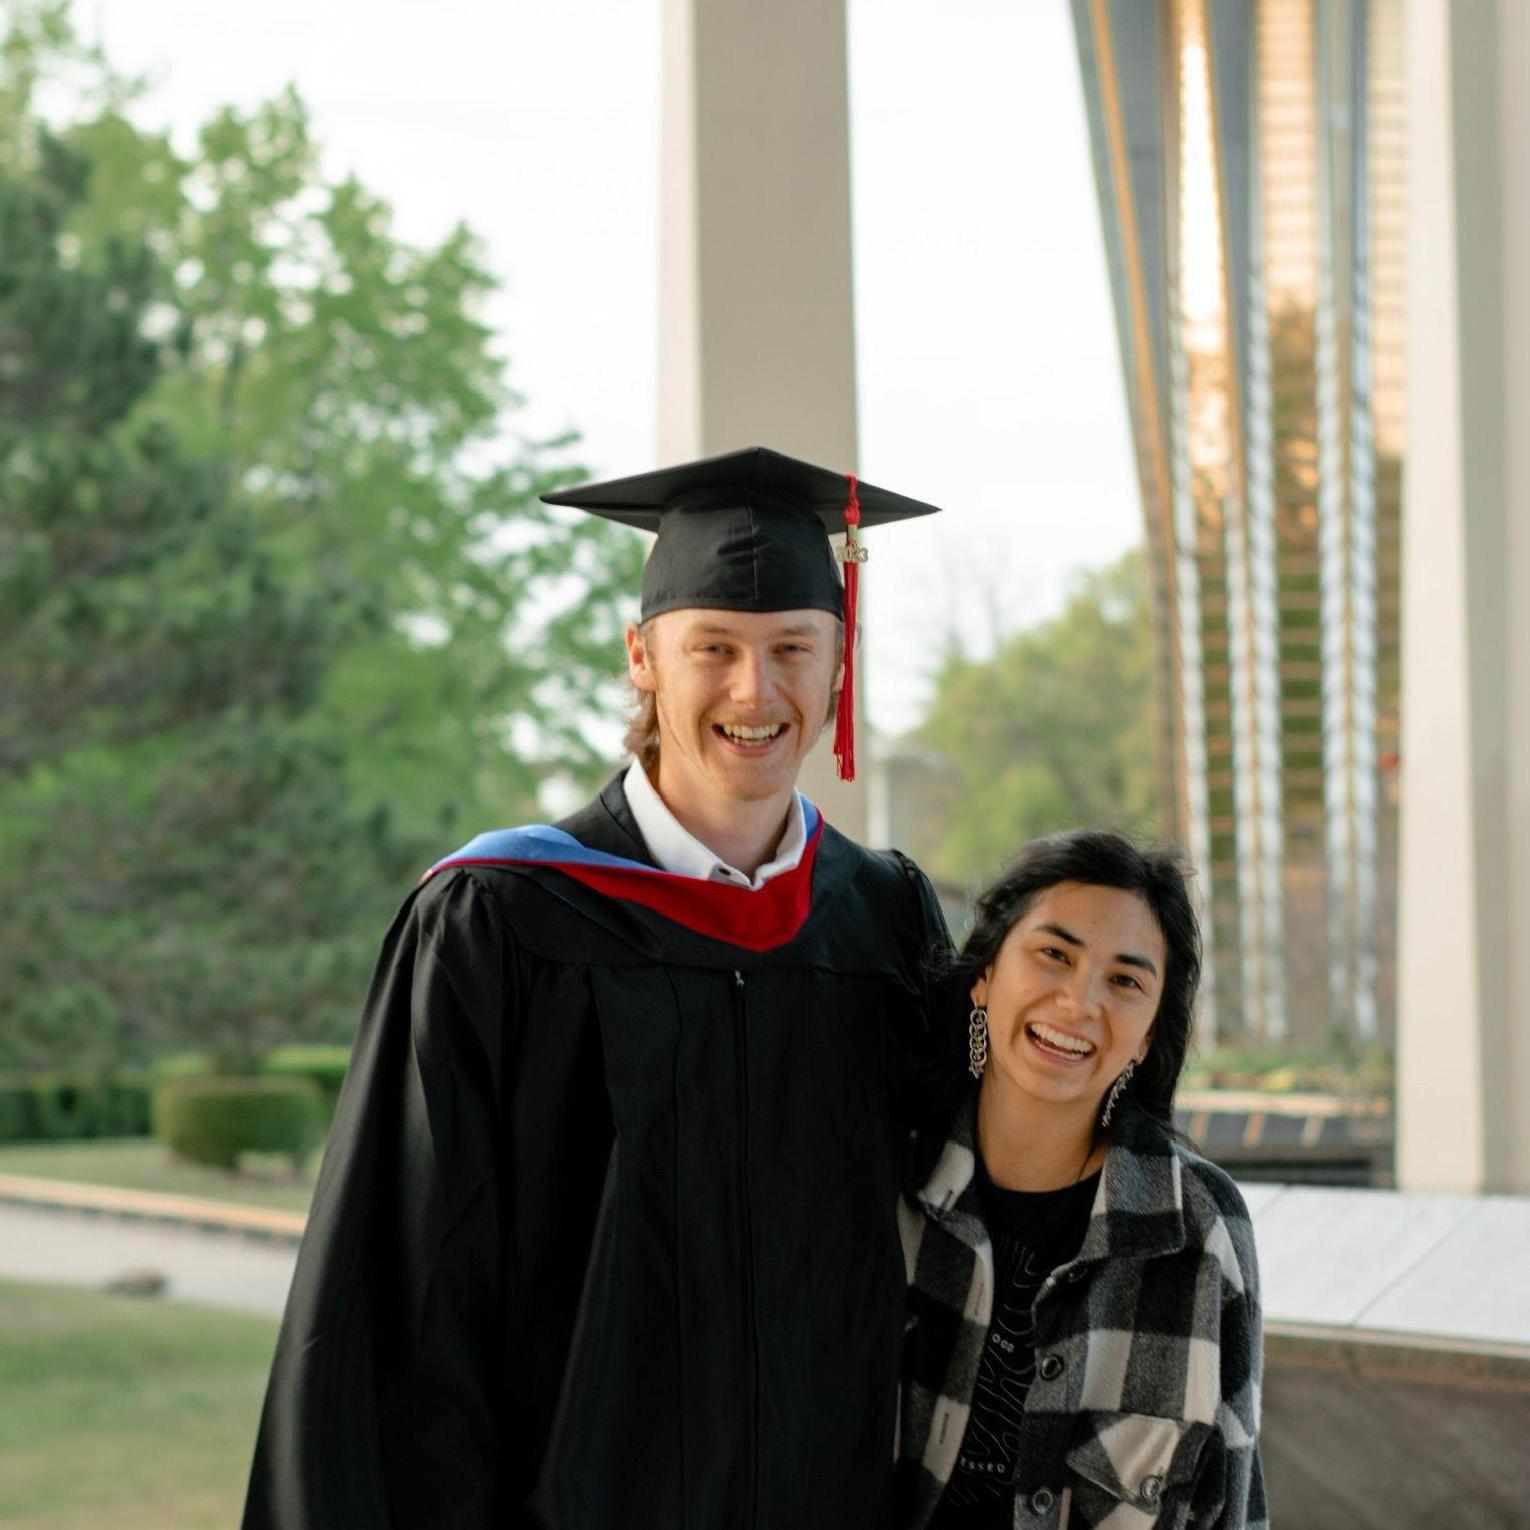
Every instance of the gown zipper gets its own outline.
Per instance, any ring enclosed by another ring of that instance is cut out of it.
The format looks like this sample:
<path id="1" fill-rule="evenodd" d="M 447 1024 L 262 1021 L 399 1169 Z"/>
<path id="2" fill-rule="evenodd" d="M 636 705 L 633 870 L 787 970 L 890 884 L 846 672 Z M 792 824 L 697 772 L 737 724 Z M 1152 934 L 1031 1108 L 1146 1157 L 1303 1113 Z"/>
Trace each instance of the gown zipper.
<path id="1" fill-rule="evenodd" d="M 759 1438 L 761 1407 L 760 1393 L 761 1387 L 758 1326 L 756 1304 L 753 1214 L 751 1183 L 751 1130 L 748 1051 L 748 1023 L 747 989 L 741 970 L 733 973 L 737 1026 L 740 1132 L 740 1180 L 744 1267 L 744 1296 L 748 1325 L 750 1377 L 748 1390 L 749 1412 L 747 1435 L 748 1525 L 753 1528 L 759 1517 Z"/>

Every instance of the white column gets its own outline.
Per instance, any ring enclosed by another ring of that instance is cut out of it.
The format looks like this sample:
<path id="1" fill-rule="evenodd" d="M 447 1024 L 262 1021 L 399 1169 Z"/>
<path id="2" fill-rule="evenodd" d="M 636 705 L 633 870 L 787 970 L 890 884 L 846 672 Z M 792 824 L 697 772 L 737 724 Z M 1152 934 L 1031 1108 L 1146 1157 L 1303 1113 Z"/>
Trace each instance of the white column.
<path id="1" fill-rule="evenodd" d="M 856 468 L 857 448 L 851 260 L 846 24 L 843 0 L 664 0 L 658 457 L 663 464 L 759 444 L 847 472 Z M 866 828 L 864 778 L 871 768 L 863 706 L 858 717 L 859 779 L 850 787 L 836 781 L 828 734 L 816 749 L 801 783 L 837 827 L 860 839 Z M 862 577 L 876 579 L 876 533 Z M 857 687 L 864 690 L 862 654 Z"/>
<path id="2" fill-rule="evenodd" d="M 1497 857 L 1504 903 L 1489 937 L 1500 942 L 1502 1010 L 1498 1023 L 1489 1027 L 1487 1055 L 1489 1086 L 1488 1188 L 1530 1193 L 1530 436 L 1525 425 L 1530 416 L 1530 8 L 1511 0 L 1499 0 L 1497 32 L 1488 51 L 1497 68 L 1497 124 L 1501 158 L 1499 184 L 1493 192 L 1500 223 L 1502 311 L 1487 317 L 1487 327 L 1504 352 L 1498 423 L 1504 443 L 1503 547 L 1501 568 L 1505 575 L 1504 653 L 1485 656 L 1485 669 L 1496 678 L 1504 725 L 1503 755 L 1483 762 L 1503 797 L 1503 823 L 1485 821 L 1481 831 Z M 1499 569 L 1492 547 L 1485 552 L 1489 577 Z"/>
<path id="3" fill-rule="evenodd" d="M 1398 1057 L 1398 1168 L 1400 1184 L 1409 1189 L 1530 1192 L 1530 699 L 1530 453 L 1523 428 L 1530 402 L 1530 11 L 1515 0 L 1461 4 L 1446 0 L 1410 0 L 1408 15 L 1410 155 L 1409 392 L 1403 568 L 1403 715 Z"/>

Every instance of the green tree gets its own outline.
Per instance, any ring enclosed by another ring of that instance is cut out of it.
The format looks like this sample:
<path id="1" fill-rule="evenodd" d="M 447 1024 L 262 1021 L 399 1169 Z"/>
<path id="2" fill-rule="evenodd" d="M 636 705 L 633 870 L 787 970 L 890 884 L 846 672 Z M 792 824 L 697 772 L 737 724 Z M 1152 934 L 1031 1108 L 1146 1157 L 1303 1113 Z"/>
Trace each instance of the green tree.
<path id="1" fill-rule="evenodd" d="M 66 5 L 11 0 L 0 55 L 0 896 L 8 924 L 0 962 L 0 1062 L 113 1061 L 170 1038 L 203 1042 L 236 1059 L 281 1038 L 346 1034 L 382 920 L 413 872 L 471 829 L 527 816 L 548 771 L 589 779 L 605 763 L 583 725 L 608 704 L 626 592 L 634 587 L 640 544 L 601 524 L 567 525 L 538 504 L 538 493 L 577 475 L 561 442 L 537 446 L 506 431 L 515 400 L 477 309 L 491 283 L 466 229 L 423 251 L 393 237 L 387 208 L 357 183 L 324 178 L 301 102 L 290 93 L 249 113 L 220 112 L 188 160 L 128 117 L 135 90 L 73 37 Z M 36 104 L 42 84 L 64 74 L 78 110 L 50 136 Z"/>
<path id="2" fill-rule="evenodd" d="M 916 736 L 950 762 L 955 782 L 944 832 L 929 868 L 938 877 L 968 884 L 985 879 L 1028 838 L 1065 828 L 1093 824 L 1151 833 L 1157 813 L 1151 634 L 1141 552 L 1135 550 L 1112 567 L 1082 576 L 1057 618 L 1009 637 L 988 660 L 953 653 L 938 672 L 931 706 Z"/>
<path id="3" fill-rule="evenodd" d="M 326 180 L 301 100 L 292 91 L 247 113 L 223 110 L 203 129 L 194 161 L 111 109 L 69 135 L 97 166 L 96 192 L 70 229 L 87 255 L 128 229 L 160 254 L 167 281 L 161 329 L 172 307 L 183 316 L 179 358 L 149 401 L 196 449 L 218 456 L 263 519 L 266 541 L 290 581 L 334 575 L 372 585 L 390 618 L 348 650 L 324 686 L 323 709 L 366 745 L 349 759 L 353 786 L 418 815 L 443 814 L 454 825 L 525 816 L 550 764 L 587 779 L 607 762 L 586 737 L 585 719 L 610 705 L 609 682 L 641 553 L 639 541 L 587 517 L 574 524 L 539 504 L 540 493 L 580 476 L 561 456 L 565 442 L 529 443 L 505 431 L 517 400 L 478 310 L 494 285 L 470 231 L 458 226 L 435 249 L 413 249 L 393 236 L 389 208 L 353 179 Z"/>
<path id="4" fill-rule="evenodd" d="M 230 489 L 224 464 L 184 454 L 165 422 L 136 416 L 160 374 L 160 348 L 142 333 L 157 274 L 144 247 L 111 241 L 96 259 L 68 260 L 61 234 L 88 181 L 88 165 L 77 153 L 43 137 L 34 171 L 23 180 L 0 170 L 0 897 L 8 925 L 0 965 L 0 1006 L 9 1061 L 109 1062 L 157 1030 L 202 1036 L 233 1053 L 255 1045 L 290 1008 L 324 995 L 324 975 L 357 966 L 335 958 L 370 881 L 400 874 L 399 850 L 343 800 L 335 752 L 307 727 L 326 668 L 357 632 L 377 622 L 376 605 L 355 590 L 284 583 L 251 506 Z"/>

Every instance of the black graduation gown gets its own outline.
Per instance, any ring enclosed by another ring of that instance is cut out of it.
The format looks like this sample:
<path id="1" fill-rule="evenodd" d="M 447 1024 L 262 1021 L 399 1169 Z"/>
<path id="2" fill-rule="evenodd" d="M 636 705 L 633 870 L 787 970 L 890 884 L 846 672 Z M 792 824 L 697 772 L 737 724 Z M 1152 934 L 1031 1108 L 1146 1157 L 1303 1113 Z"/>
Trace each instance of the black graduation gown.
<path id="1" fill-rule="evenodd" d="M 460 866 L 434 876 L 403 907 L 384 945 L 337 1112 L 274 1361 L 245 1511 L 244 1530 L 469 1530 L 504 1526 L 559 1530 L 882 1530 L 888 1519 L 905 1283 L 894 1206 L 926 1019 L 922 958 L 947 936 L 931 889 L 908 861 L 864 850 L 826 826 L 813 870 L 812 910 L 792 941 L 762 954 L 723 943 L 541 867 Z M 651 864 L 618 781 L 562 826 L 587 846 Z"/>

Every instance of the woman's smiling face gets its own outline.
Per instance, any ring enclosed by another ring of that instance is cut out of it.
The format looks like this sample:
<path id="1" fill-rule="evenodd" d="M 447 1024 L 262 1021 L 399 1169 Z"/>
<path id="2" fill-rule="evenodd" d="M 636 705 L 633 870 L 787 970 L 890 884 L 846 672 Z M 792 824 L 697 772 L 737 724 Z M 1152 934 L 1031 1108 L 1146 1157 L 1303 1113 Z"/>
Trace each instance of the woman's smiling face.
<path id="1" fill-rule="evenodd" d="M 972 1001 L 988 1009 L 989 1055 L 983 1087 L 1084 1115 L 1097 1112 L 1105 1092 L 1130 1062 L 1140 1062 L 1147 1052 L 1162 990 L 1166 953 L 1165 941 L 1151 908 L 1139 894 L 1116 888 L 1065 881 L 1043 891 L 1010 930 L 990 967 L 972 987 Z"/>

